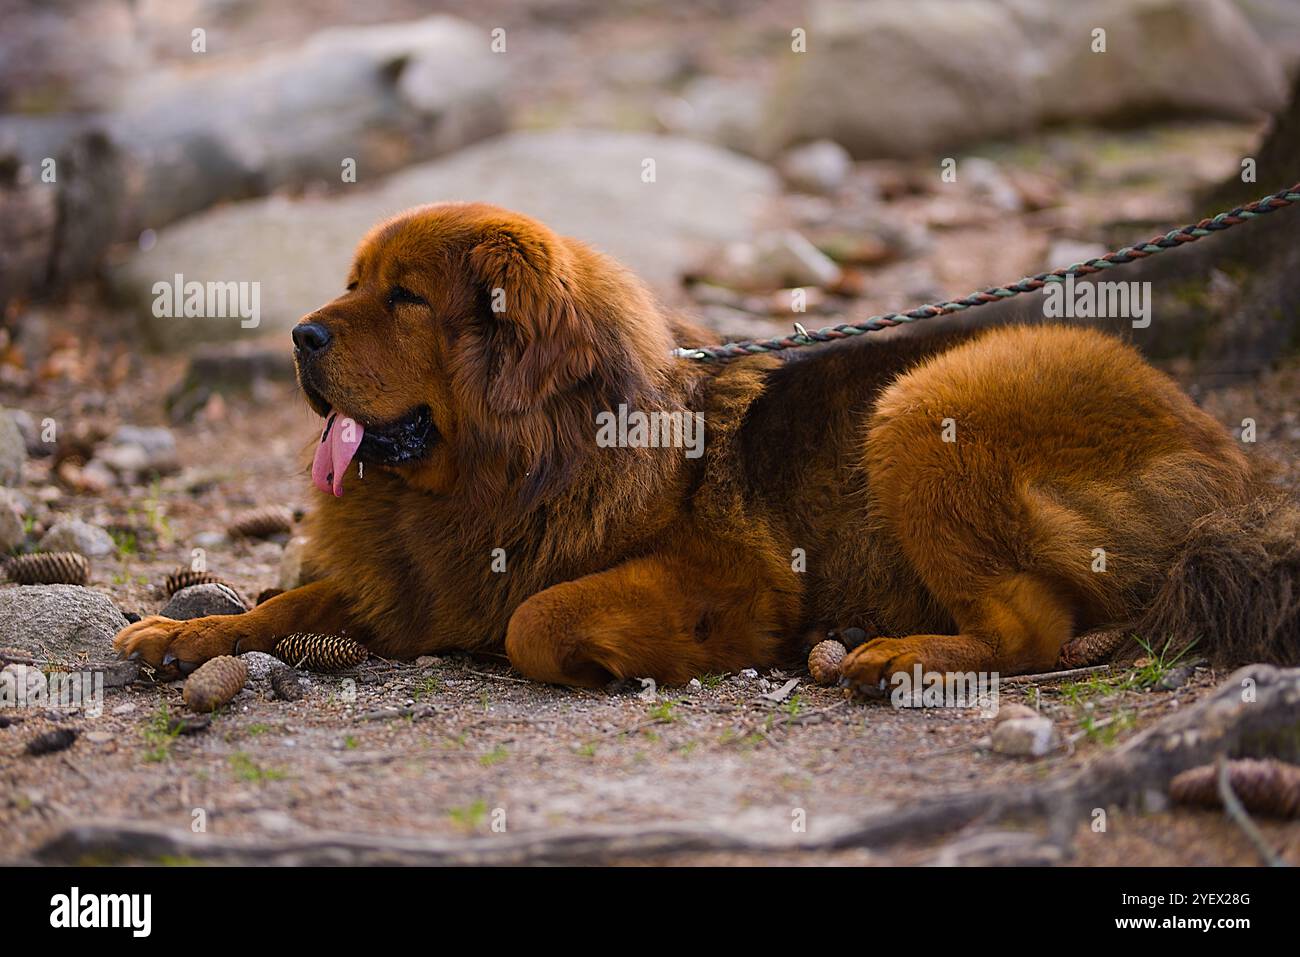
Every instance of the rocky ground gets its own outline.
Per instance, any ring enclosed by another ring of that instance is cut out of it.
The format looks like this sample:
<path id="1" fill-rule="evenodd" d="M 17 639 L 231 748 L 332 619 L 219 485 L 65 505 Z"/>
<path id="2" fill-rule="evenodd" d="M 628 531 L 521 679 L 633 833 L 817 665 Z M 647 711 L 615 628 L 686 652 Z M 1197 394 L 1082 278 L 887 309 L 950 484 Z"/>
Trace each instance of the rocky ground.
<path id="1" fill-rule="evenodd" d="M 502 810 L 510 834 L 595 824 L 704 823 L 774 837 L 788 833 L 797 808 L 805 811 L 809 836 L 862 813 L 944 794 L 1053 779 L 1126 741 L 1161 717 L 1196 700 L 1222 676 L 1201 669 L 1158 686 L 1166 669 L 1010 685 L 1003 698 L 1032 704 L 1054 720 L 1060 744 L 1043 758 L 1008 757 L 988 750 L 989 722 L 970 710 L 899 711 L 811 685 L 807 675 L 713 676 L 697 687 L 600 695 L 521 682 L 502 661 L 449 657 L 412 664 L 371 663 L 346 678 L 314 675 L 302 702 L 275 701 L 265 681 L 255 681 L 201 733 L 173 736 L 166 723 L 185 712 L 177 684 L 138 683 L 108 690 L 102 713 L 26 711 L 0 731 L 0 822 L 5 857 L 21 859 L 68 825 L 119 818 L 185 829 L 200 808 L 211 835 L 280 838 L 331 832 L 421 836 L 489 835 Z M 53 454 L 28 458 L 16 497 L 25 507 L 27 549 L 61 521 L 75 516 L 109 532 L 111 550 L 92 559 L 90 585 L 128 613 L 152 614 L 164 603 L 163 578 L 202 547 L 208 567 L 249 597 L 279 584 L 283 539 L 251 540 L 228 537 L 228 524 L 247 508 L 273 504 L 301 510 L 312 506 L 304 467 L 319 424 L 285 381 L 261 381 L 252 395 L 209 396 L 191 421 L 167 423 L 164 396 L 185 374 L 184 360 L 137 354 L 110 336 L 91 337 L 98 313 L 74 306 L 50 318 L 52 347 L 27 389 L 5 401 L 76 431 L 91 422 L 108 435 L 121 423 L 170 429 L 176 466 L 154 480 L 136 481 L 66 456 L 57 470 Z M 1087 863 L 1254 863 L 1254 850 L 1221 814 L 1180 810 L 1139 818 L 1117 810 L 1106 835 L 1080 829 L 1075 860 Z M 1292 364 L 1226 388 L 1206 389 L 1184 380 L 1230 429 L 1252 416 L 1260 425 L 1256 450 L 1281 464 L 1292 483 L 1300 457 L 1300 426 L 1293 404 L 1300 369 Z M 1022 229 L 1027 247 L 1044 244 L 1029 229 L 977 219 L 948 229 L 911 263 L 946 288 L 969 286 L 1006 272 L 1006 265 L 963 255 L 986 229 Z M 929 840 L 888 850 L 750 855 L 679 855 L 680 860 L 873 863 L 937 861 L 945 847 Z M 23 750 L 37 734 L 58 726 L 79 731 L 71 749 L 36 758 Z M 1283 856 L 1300 861 L 1296 831 L 1264 822 L 1265 831 Z M 782 701 L 766 699 L 791 676 L 802 680 Z M 108 637 L 79 655 L 97 661 Z M 89 459 L 115 461 L 102 443 Z"/>
<path id="2" fill-rule="evenodd" d="M 282 583 L 286 534 L 250 539 L 227 531 L 245 510 L 276 505 L 298 515 L 314 503 L 306 468 L 319 427 L 288 377 L 286 325 L 336 292 L 352 243 L 379 214 L 455 194 L 518 206 L 627 260 L 670 305 L 689 310 L 726 337 L 766 336 L 916 305 L 1073 262 L 1198 216 L 1197 191 L 1234 174 L 1262 131 L 1257 121 L 1181 121 L 1113 131 L 1049 124 L 1030 103 L 1016 138 L 964 147 L 951 183 L 934 160 L 855 160 L 833 143 L 761 155 L 758 86 L 787 81 L 763 51 L 790 31 L 781 4 L 753 4 L 740 31 L 732 3 L 688 4 L 661 18 L 594 14 L 591 4 L 573 1 L 514 21 L 510 4 L 463 4 L 458 13 L 511 28 L 513 82 L 483 78 L 495 98 L 492 123 L 449 146 L 437 128 L 400 131 L 417 154 L 393 153 L 389 114 L 363 117 L 384 130 L 352 190 L 302 188 L 314 150 L 292 150 L 252 186 L 223 166 L 202 179 L 231 189 L 201 202 L 188 191 L 150 193 L 159 228 L 111 247 L 106 284 L 74 282 L 43 305 L 11 301 L 0 339 L 0 550 L 19 554 L 71 546 L 90 557 L 89 597 L 20 598 L 17 586 L 0 585 L 0 645 L 70 670 L 104 663 L 117 616 L 157 613 L 168 573 L 199 560 L 249 599 Z M 1225 677 L 1192 660 L 1164 661 L 1158 651 L 1137 667 L 1004 684 L 1001 701 L 1034 707 L 1054 723 L 1049 753 L 1022 757 L 993 750 L 990 719 L 966 709 L 899 710 L 813 685 L 805 672 L 703 676 L 697 686 L 584 692 L 526 683 L 502 659 L 449 656 L 412 663 L 371 662 L 346 675 L 303 674 L 305 698 L 277 701 L 261 676 L 205 725 L 180 734 L 181 686 L 115 672 L 100 714 L 67 707 L 0 709 L 0 862 L 34 860 L 49 839 L 71 827 L 114 820 L 265 843 L 332 834 L 483 840 L 585 827 L 695 825 L 778 844 L 800 822 L 814 839 L 867 814 L 945 796 L 1061 780 L 1207 695 Z M 1277 480 L 1294 488 L 1300 477 L 1300 365 L 1293 359 L 1214 371 L 1188 359 L 1165 363 L 1201 404 L 1238 435 L 1249 418 L 1256 429 L 1250 452 L 1277 465 Z M 1161 808 L 1112 809 L 1103 833 L 1080 822 L 1069 861 L 1088 864 L 1255 864 L 1259 854 L 1222 812 Z M 880 849 L 670 854 L 677 863 L 884 863 L 1051 862 L 1041 822 L 1028 821 L 984 839 L 979 823 L 957 834 L 904 838 Z M 265 282 L 261 329 L 157 321 L 147 305 L 153 280 L 173 274 Z M 253 59 L 303 33 L 303 20 L 268 4 L 233 16 L 211 35 Z M 352 5 L 319 0 L 312 23 L 376 22 L 422 14 L 421 4 Z M 161 71 L 191 69 L 168 29 L 189 24 L 186 11 L 143 39 Z M 1240 276 L 1217 268 L 1198 280 L 1195 303 L 1212 313 L 1235 297 Z M 1282 859 L 1300 864 L 1297 829 L 1261 819 L 1265 839 Z M 34 756 L 28 744 L 56 728 L 77 732 L 70 747 Z M 1214 97 L 1213 75 L 1168 97 Z M 646 154 L 660 160 L 657 186 L 635 179 Z M 510 118 L 514 134 L 461 149 Z M 140 859 L 185 864 L 185 853 L 140 853 Z M 792 287 L 806 290 L 807 312 L 792 310 Z M 1252 41 L 1235 38 L 1233 56 L 1250 58 Z"/>

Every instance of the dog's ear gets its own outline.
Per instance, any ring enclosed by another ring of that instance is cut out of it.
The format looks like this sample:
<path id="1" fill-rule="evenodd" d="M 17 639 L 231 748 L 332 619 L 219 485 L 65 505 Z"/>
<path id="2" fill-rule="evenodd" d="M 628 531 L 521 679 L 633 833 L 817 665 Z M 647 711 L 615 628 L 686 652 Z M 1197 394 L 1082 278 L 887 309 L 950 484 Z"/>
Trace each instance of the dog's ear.
<path id="1" fill-rule="evenodd" d="M 593 331 L 575 303 L 571 258 L 559 239 L 521 226 L 497 229 L 480 240 L 469 253 L 470 265 L 479 287 L 479 309 L 492 344 L 496 366 L 488 388 L 488 402 L 501 413 L 524 412 L 580 381 L 596 368 L 597 358 Z"/>

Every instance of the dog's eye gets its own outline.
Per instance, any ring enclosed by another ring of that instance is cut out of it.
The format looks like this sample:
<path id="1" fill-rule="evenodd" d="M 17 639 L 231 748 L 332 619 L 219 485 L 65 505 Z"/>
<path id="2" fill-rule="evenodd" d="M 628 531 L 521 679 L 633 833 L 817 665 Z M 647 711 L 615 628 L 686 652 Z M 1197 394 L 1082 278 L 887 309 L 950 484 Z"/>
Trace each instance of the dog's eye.
<path id="1" fill-rule="evenodd" d="M 351 292 L 356 290 L 359 284 L 356 280 L 347 284 L 346 291 Z"/>
<path id="2" fill-rule="evenodd" d="M 388 304 L 390 308 L 403 303 L 425 306 L 429 305 L 424 299 L 401 286 L 393 286 L 388 293 Z"/>

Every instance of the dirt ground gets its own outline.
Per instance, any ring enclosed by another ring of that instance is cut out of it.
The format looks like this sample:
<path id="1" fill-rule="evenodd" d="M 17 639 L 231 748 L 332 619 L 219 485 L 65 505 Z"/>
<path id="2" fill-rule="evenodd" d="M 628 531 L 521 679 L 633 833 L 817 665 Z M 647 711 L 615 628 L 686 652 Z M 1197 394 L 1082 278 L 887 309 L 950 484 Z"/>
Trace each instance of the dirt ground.
<path id="1" fill-rule="evenodd" d="M 800 809 L 810 838 L 870 812 L 947 794 L 1056 779 L 1198 697 L 1223 677 L 1202 667 L 1183 688 L 1167 691 L 1141 687 L 1140 675 L 1124 671 L 1053 682 L 1015 681 L 1002 687 L 1002 700 L 1034 704 L 1057 722 L 1062 747 L 1039 761 L 1002 757 L 986 749 L 991 722 L 972 709 L 894 710 L 887 702 L 846 700 L 840 690 L 815 687 L 806 675 L 717 676 L 691 687 L 604 694 L 523 682 L 500 660 L 452 655 L 415 664 L 369 663 L 350 676 L 311 676 L 308 696 L 294 704 L 273 699 L 266 681 L 255 681 L 201 733 L 175 736 L 165 730 L 168 717 L 185 714 L 178 683 L 108 690 L 102 716 L 33 713 L 0 731 L 0 858 L 21 859 L 64 827 L 104 819 L 128 819 L 187 830 L 201 808 L 211 836 L 284 838 L 324 831 L 399 836 L 466 836 L 534 832 L 588 825 L 703 824 L 775 839 L 789 834 Z M 126 610 L 150 614 L 163 602 L 162 578 L 189 556 L 187 543 L 247 507 L 275 502 L 304 507 L 311 503 L 304 459 L 318 424 L 286 383 L 259 398 L 226 401 L 218 414 L 176 428 L 181 462 L 197 463 L 152 487 L 120 490 L 100 497 L 70 495 L 55 483 L 34 482 L 59 491 L 54 508 L 135 532 L 135 547 L 93 566 L 92 583 Z M 1220 813 L 1183 811 L 1138 817 L 1116 810 L 1106 834 L 1080 826 L 1075 862 L 1103 864 L 1257 864 L 1247 840 Z M 1230 424 L 1248 413 L 1273 426 L 1261 434 L 1271 456 L 1300 462 L 1300 433 L 1292 409 L 1300 368 L 1290 366 L 1261 379 L 1205 395 L 1205 405 Z M 276 583 L 280 544 L 239 541 L 209 549 L 208 566 L 249 595 Z M 117 387 L 101 406 L 132 421 L 157 419 L 161 391 L 180 371 L 174 360 L 137 356 L 143 375 Z M 914 863 L 934 860 L 943 850 L 934 841 L 899 845 L 886 854 L 862 851 L 759 855 L 754 863 Z M 23 753 L 27 740 L 52 727 L 75 727 L 81 734 L 70 750 L 36 758 Z M 1265 833 L 1285 859 L 1300 863 L 1300 829 L 1263 822 Z M 792 676 L 801 683 L 780 703 L 764 698 Z M 716 863 L 750 856 L 682 855 L 681 862 Z"/>

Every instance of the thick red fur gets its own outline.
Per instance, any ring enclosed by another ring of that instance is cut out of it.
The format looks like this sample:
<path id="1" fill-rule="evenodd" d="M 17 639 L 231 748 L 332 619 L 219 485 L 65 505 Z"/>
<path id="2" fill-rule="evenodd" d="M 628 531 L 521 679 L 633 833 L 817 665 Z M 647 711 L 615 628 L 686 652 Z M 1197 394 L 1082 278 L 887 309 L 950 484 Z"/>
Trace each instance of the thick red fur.
<path id="1" fill-rule="evenodd" d="M 521 215 L 479 204 L 442 204 L 415 209 L 376 227 L 360 244 L 344 294 L 304 320 L 322 324 L 333 337 L 327 351 L 298 365 L 315 410 L 351 416 L 371 431 L 427 406 L 439 440 L 413 463 L 349 469 L 342 498 L 318 494 L 309 515 L 310 561 L 320 578 L 242 615 L 182 622 L 152 617 L 123 630 L 115 645 L 156 665 L 174 659 L 186 668 L 231 650 L 268 649 L 289 631 L 347 631 L 387 658 L 454 650 L 503 650 L 522 673 L 542 681 L 596 686 L 613 678 L 651 676 L 663 682 L 790 660 L 808 633 L 858 624 L 874 637 L 845 660 L 846 676 L 868 684 L 909 669 L 1018 672 L 1050 668 L 1067 638 L 1093 628 L 1178 625 L 1182 635 L 1147 635 L 1272 660 L 1297 658 L 1295 542 L 1255 547 L 1260 511 L 1294 517 L 1294 505 L 1261 494 L 1238 443 L 1130 347 L 1097 331 L 1041 326 L 860 341 L 785 359 L 767 356 L 710 366 L 673 358 L 673 346 L 705 343 L 707 334 L 663 310 L 639 281 L 614 261 Z M 622 406 L 643 412 L 700 413 L 705 424 L 703 457 L 691 458 L 680 448 L 600 447 L 596 416 Z M 1252 575 L 1266 581 L 1275 615 L 1250 617 Z M 1200 586 L 1231 596 L 1227 606 L 1187 598 Z M 1253 631 L 1221 643 L 1213 630 L 1224 620 Z M 1220 517 L 1247 513 L 1255 525 Z"/>

